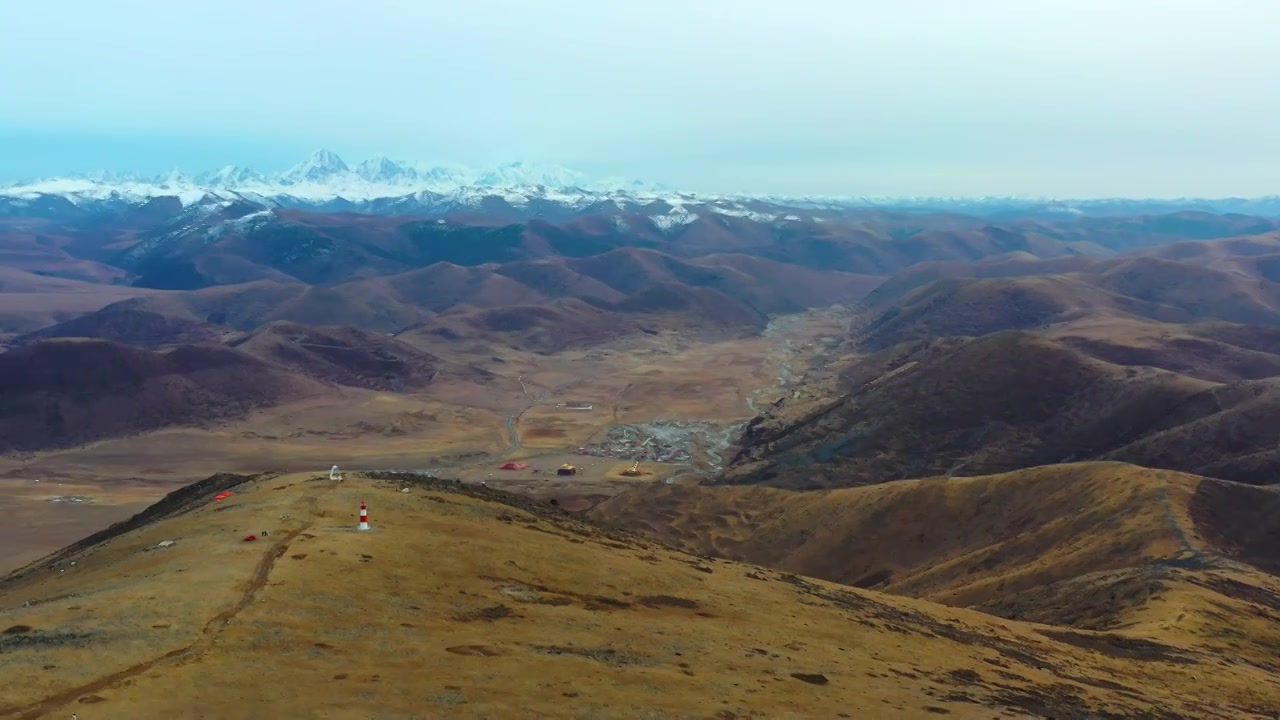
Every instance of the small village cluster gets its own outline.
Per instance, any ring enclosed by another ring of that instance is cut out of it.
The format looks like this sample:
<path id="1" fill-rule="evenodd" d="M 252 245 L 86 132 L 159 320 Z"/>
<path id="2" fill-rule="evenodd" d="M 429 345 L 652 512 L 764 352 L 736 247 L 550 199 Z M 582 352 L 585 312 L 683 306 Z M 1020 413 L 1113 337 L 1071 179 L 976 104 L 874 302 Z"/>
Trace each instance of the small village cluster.
<path id="1" fill-rule="evenodd" d="M 660 425 L 641 426 L 623 425 L 611 427 L 602 441 L 585 445 L 577 449 L 578 455 L 681 464 L 691 462 L 695 447 L 694 438 L 698 428 L 676 423 L 669 423 Z"/>

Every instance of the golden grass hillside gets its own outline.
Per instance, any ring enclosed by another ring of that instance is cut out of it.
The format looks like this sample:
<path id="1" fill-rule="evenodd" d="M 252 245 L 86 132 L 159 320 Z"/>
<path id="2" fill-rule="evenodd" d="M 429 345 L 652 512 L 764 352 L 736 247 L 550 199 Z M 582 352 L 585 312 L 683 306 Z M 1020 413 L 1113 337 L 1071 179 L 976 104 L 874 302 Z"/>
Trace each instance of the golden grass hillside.
<path id="1" fill-rule="evenodd" d="M 1212 648 L 1236 659 L 1280 669 L 1271 659 L 1280 645 L 1280 523 L 1280 491 L 1118 463 L 1104 462 L 1049 466 L 984 477 L 923 479 L 826 492 L 796 492 L 771 488 L 657 485 L 631 490 L 596 507 L 592 516 L 604 523 L 676 544 L 690 551 L 759 564 L 855 586 L 981 610 L 1005 617 L 1096 630 L 1124 631 L 1136 638 L 1158 638 Z"/>
<path id="2" fill-rule="evenodd" d="M 593 514 L 601 520 L 685 546 L 693 551 L 734 558 L 851 585 L 928 598 L 958 606 L 981 605 L 1014 593 L 1095 571 L 1118 569 L 1155 558 L 1176 556 L 1187 521 L 1179 519 L 1199 478 L 1174 472 L 1150 470 L 1120 463 L 1081 463 L 1042 467 L 991 476 L 913 480 L 827 492 L 796 492 L 771 488 L 654 485 L 620 495 L 598 507 Z"/>
<path id="3" fill-rule="evenodd" d="M 683 554 L 650 540 L 598 528 L 545 506 L 488 491 L 440 483 L 292 475 L 251 479 L 221 477 L 171 499 L 121 533 L 84 543 L 0 581 L 0 718 L 62 718 L 74 711 L 86 719 L 159 717 L 494 718 L 1030 718 L 1267 718 L 1280 700 L 1280 683 L 1273 668 L 1233 663 L 1193 646 L 1013 622 L 966 610 L 845 587 L 753 566 Z M 354 530 L 359 501 L 369 502 L 373 531 Z M 229 486 L 237 493 L 219 503 L 209 496 Z"/>

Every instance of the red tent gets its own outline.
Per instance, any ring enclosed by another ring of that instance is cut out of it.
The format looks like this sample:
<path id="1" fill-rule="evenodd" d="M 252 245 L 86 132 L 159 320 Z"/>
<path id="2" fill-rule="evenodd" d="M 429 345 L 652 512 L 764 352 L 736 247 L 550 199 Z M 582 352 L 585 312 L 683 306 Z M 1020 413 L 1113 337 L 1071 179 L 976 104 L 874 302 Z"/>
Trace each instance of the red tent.
<path id="1" fill-rule="evenodd" d="M 518 462 L 508 462 L 501 466 L 500 469 L 509 470 L 522 470 L 528 468 L 528 463 Z"/>

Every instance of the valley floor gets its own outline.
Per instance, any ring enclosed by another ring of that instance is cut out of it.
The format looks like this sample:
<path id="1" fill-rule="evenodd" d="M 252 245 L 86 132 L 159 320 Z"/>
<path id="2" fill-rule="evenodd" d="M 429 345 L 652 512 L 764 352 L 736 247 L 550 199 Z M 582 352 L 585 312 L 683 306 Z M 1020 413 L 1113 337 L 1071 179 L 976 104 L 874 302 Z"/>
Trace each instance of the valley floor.
<path id="1" fill-rule="evenodd" d="M 471 368 L 472 374 L 443 374 L 425 393 L 395 394 L 343 388 L 340 395 L 253 412 L 249 417 L 201 428 L 176 428 L 64 450 L 0 458 L 0 509 L 22 522 L 0 527 L 0 572 L 20 566 L 130 515 L 174 488 L 222 472 L 298 471 L 335 465 L 354 470 L 405 469 L 429 471 L 564 501 L 567 507 L 586 507 L 638 482 L 621 474 L 632 462 L 576 455 L 578 447 L 608 443 L 609 428 L 664 423 L 705 423 L 715 430 L 697 429 L 675 439 L 691 449 L 691 463 L 645 463 L 640 481 L 680 481 L 717 468 L 738 427 L 797 380 L 823 339 L 843 334 L 852 311 L 838 307 L 778 317 L 761 337 L 715 342 L 671 334 L 632 337 L 607 345 L 546 355 L 483 347 L 430 347 L 454 368 Z M 540 473 L 499 471 L 498 466 L 510 460 L 526 461 Z M 580 472 L 569 481 L 555 478 L 554 468 L 572 462 Z M 591 411 L 574 411 L 556 405 L 577 402 L 592 404 Z M 77 503 L 58 500 L 73 495 Z"/>

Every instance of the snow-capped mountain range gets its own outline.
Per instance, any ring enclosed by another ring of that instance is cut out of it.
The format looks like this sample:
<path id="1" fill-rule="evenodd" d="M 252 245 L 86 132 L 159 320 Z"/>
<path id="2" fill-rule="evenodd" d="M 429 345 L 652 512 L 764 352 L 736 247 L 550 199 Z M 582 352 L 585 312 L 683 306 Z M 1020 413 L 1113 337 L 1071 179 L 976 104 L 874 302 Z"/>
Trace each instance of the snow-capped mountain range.
<path id="1" fill-rule="evenodd" d="M 62 196 L 73 202 L 118 199 L 142 200 L 169 196 L 178 197 L 185 206 L 206 196 L 242 195 L 256 199 L 317 203 L 339 200 L 355 203 L 426 193 L 449 196 L 525 195 L 530 198 L 572 195 L 610 195 L 621 192 L 657 197 L 664 189 L 637 181 L 610 179 L 594 180 L 579 172 L 560 166 L 514 162 L 483 170 L 454 165 L 423 166 L 383 157 L 370 158 L 353 167 L 332 151 L 320 150 L 304 161 L 280 173 L 269 175 L 248 167 L 230 166 L 193 176 L 177 170 L 157 177 L 104 173 L 80 177 L 52 178 L 0 187 L 0 197 L 34 199 L 42 195 Z"/>
<path id="2" fill-rule="evenodd" d="M 1141 199 L 1103 198 L 1072 200 L 1038 197 L 789 197 L 754 195 L 711 195 L 677 191 L 636 180 L 613 178 L 596 179 L 562 166 L 513 162 L 482 170 L 456 165 L 428 165 L 375 157 L 351 166 L 334 152 L 319 150 L 304 161 L 278 174 L 265 174 L 248 167 L 229 166 L 193 176 L 177 169 L 155 178 L 107 172 L 77 177 L 53 178 L 0 186 L 0 215 L 22 215 L 30 208 L 58 201 L 86 210 L 141 204 L 157 198 L 175 197 L 185 206 L 242 201 L 264 206 L 381 214 L 443 213 L 492 207 L 494 202 L 518 214 L 541 215 L 597 209 L 603 204 L 626 210 L 655 211 L 677 225 L 687 220 L 689 205 L 709 205 L 726 214 L 785 216 L 787 208 L 836 212 L 867 208 L 957 212 L 982 216 L 1034 212 L 1051 217 L 1145 213 L 1154 214 L 1190 210 L 1236 213 L 1280 217 L 1280 196 L 1214 199 Z"/>

